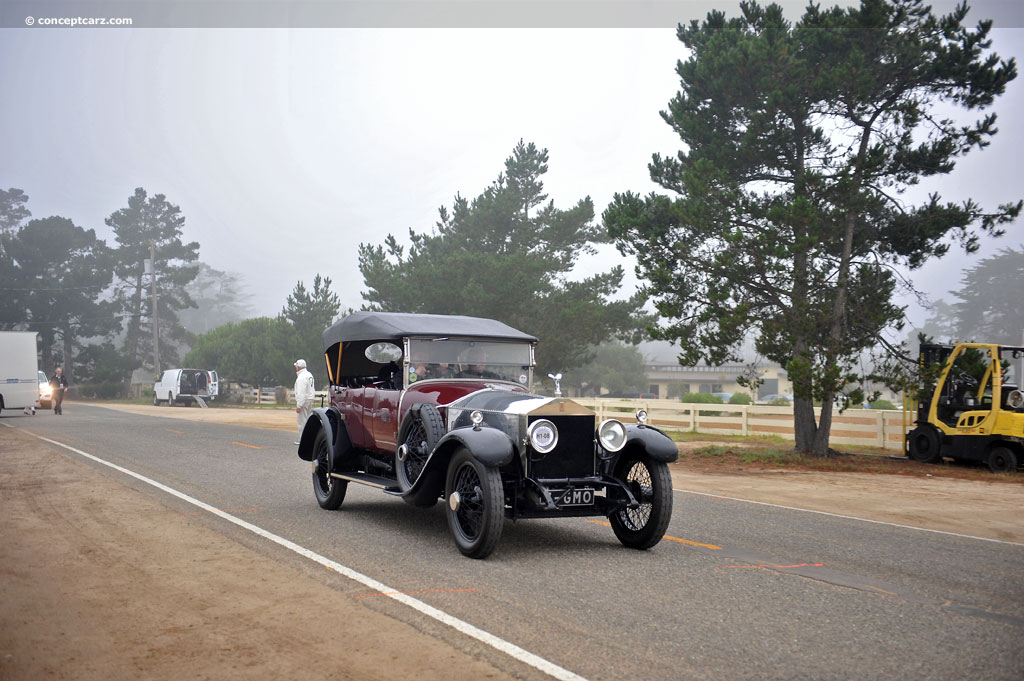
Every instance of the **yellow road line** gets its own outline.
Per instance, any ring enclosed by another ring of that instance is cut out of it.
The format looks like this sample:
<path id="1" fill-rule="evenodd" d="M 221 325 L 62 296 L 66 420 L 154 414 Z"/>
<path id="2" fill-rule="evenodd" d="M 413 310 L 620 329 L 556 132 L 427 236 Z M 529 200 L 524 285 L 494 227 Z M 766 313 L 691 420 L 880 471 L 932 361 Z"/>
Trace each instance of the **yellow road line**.
<path id="1" fill-rule="evenodd" d="M 721 550 L 722 547 L 714 545 L 692 541 L 665 535 L 663 539 L 676 542 L 705 548 L 713 550 Z"/>
<path id="2" fill-rule="evenodd" d="M 721 550 L 722 547 L 675 537 L 665 535 L 662 539 L 689 545 L 701 547 L 713 550 Z M 588 522 L 605 526 L 610 527 L 610 523 L 604 521 L 594 520 L 589 520 Z"/>
<path id="3" fill-rule="evenodd" d="M 251 445 L 235 441 L 233 441 L 232 444 L 248 448 L 257 449 L 262 449 L 262 447 L 260 446 Z"/>
<path id="4" fill-rule="evenodd" d="M 168 428 L 167 427 L 166 431 L 179 434 L 184 434 L 184 431 L 177 430 Z"/>

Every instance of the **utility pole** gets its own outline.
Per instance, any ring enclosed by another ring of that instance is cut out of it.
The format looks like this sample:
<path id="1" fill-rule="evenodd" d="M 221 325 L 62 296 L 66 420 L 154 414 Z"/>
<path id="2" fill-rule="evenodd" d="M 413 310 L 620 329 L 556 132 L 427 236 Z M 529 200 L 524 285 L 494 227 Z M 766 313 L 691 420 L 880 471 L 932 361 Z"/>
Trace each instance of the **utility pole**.
<path id="1" fill-rule="evenodd" d="M 155 241 L 150 241 L 151 290 L 152 308 L 153 355 L 154 365 L 154 369 L 158 377 L 161 373 L 159 353 L 159 324 L 158 309 L 157 286 L 157 271 L 155 257 Z"/>

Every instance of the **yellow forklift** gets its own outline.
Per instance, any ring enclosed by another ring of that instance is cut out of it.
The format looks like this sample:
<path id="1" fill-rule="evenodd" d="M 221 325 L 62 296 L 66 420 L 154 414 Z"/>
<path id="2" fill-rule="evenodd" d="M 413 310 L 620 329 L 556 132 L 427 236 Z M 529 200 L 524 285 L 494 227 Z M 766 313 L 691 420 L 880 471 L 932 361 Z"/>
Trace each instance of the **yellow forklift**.
<path id="1" fill-rule="evenodd" d="M 916 426 L 907 435 L 907 455 L 918 462 L 935 463 L 946 457 L 959 461 L 978 461 L 986 463 L 992 472 L 1015 471 L 1024 459 L 1024 393 L 1019 385 L 1003 382 L 1003 360 L 1024 356 L 1024 347 L 979 343 L 958 343 L 954 344 L 921 344 L 920 368 L 942 366 L 941 371 L 930 394 L 923 394 L 918 404 Z M 963 366 L 971 349 L 981 353 L 981 366 L 986 367 L 981 378 L 964 370 Z"/>

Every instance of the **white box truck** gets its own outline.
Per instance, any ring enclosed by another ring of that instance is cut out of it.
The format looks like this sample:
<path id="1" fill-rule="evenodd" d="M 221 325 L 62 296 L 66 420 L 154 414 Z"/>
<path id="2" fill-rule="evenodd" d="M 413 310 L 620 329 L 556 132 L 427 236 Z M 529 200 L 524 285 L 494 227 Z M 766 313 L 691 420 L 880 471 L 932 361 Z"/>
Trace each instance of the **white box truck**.
<path id="1" fill-rule="evenodd" d="M 1 331 L 0 336 L 0 410 L 23 410 L 34 413 L 39 394 L 39 387 L 36 332 L 19 332 Z"/>

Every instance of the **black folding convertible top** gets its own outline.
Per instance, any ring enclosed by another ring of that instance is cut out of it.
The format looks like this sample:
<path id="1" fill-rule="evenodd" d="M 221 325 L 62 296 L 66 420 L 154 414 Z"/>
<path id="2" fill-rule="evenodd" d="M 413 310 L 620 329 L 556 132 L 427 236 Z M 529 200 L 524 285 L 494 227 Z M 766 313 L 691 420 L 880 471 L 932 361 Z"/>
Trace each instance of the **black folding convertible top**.
<path id="1" fill-rule="evenodd" d="M 372 312 L 360 311 L 343 318 L 324 331 L 322 337 L 325 351 L 339 342 L 377 340 L 395 340 L 404 337 L 463 337 L 538 342 L 536 337 L 519 331 L 499 321 L 468 316 L 398 313 Z"/>

